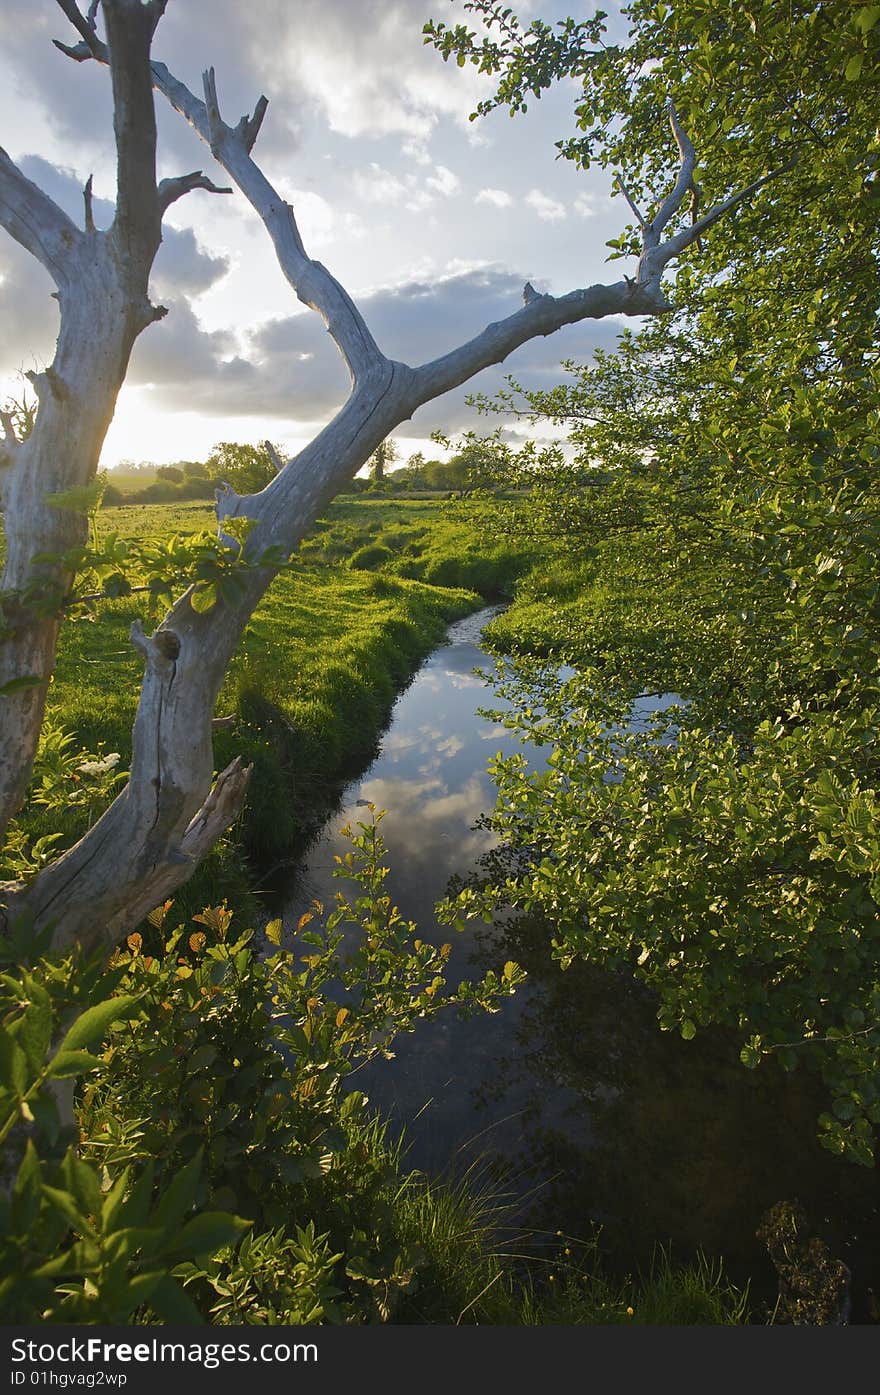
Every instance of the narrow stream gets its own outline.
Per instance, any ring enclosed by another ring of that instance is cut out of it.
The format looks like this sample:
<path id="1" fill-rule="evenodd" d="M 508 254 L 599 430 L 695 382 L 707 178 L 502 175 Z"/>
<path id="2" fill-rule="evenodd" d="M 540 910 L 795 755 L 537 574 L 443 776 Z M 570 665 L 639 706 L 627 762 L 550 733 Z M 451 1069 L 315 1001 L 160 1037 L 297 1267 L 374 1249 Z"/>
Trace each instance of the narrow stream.
<path id="1" fill-rule="evenodd" d="M 880 1294 L 878 1172 L 841 1163 L 818 1146 L 815 1121 L 824 1101 L 810 1080 L 766 1068 L 749 1073 L 738 1062 L 739 1042 L 723 1032 L 703 1032 L 691 1043 L 659 1031 L 650 996 L 628 979 L 579 963 L 563 974 L 550 960 L 545 933 L 520 921 L 461 933 L 436 926 L 433 908 L 454 875 L 467 876 L 492 844 L 492 835 L 475 822 L 494 805 L 495 791 L 485 767 L 493 754 L 524 749 L 504 727 L 476 714 L 478 706 L 504 707 L 474 668 L 493 666 L 478 640 L 492 610 L 458 621 L 397 702 L 379 754 L 362 778 L 353 782 L 299 869 L 285 907 L 285 924 L 293 923 L 315 897 L 329 905 L 342 884 L 333 875 L 334 855 L 349 849 L 340 828 L 367 816 L 366 802 L 387 811 L 382 824 L 391 871 L 386 890 L 425 940 L 454 942 L 449 978 L 453 984 L 514 958 L 529 970 L 529 982 L 496 1013 L 463 1021 L 451 1012 L 397 1040 L 395 1060 L 372 1063 L 356 1083 L 404 1135 L 406 1165 L 433 1173 L 460 1173 L 473 1163 L 509 1198 L 524 1225 L 587 1238 L 600 1225 L 602 1247 L 623 1271 L 648 1263 L 657 1244 L 671 1244 L 674 1256 L 721 1255 L 736 1281 L 751 1279 L 754 1294 L 772 1299 L 776 1278 L 755 1232 L 767 1208 L 781 1200 L 800 1201 L 812 1227 L 853 1270 L 854 1321 L 872 1321 L 872 1289 Z M 540 767 L 541 751 L 530 750 L 529 760 Z"/>

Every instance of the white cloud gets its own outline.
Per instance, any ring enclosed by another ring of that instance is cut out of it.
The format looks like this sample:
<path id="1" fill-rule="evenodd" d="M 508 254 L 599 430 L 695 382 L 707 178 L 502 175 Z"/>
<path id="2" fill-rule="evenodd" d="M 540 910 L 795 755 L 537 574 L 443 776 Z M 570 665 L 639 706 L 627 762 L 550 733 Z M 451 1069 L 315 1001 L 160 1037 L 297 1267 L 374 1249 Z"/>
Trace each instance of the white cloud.
<path id="1" fill-rule="evenodd" d="M 384 204 L 397 204 L 407 195 L 407 185 L 395 175 L 375 162 L 371 162 L 365 171 L 358 170 L 354 176 L 354 186 L 358 196 L 366 202 Z"/>
<path id="2" fill-rule="evenodd" d="M 419 42 L 424 15 L 422 0 L 363 0 L 354 26 L 350 0 L 301 0 L 293 7 L 285 0 L 263 0 L 262 4 L 245 8 L 262 13 L 232 21 L 253 27 L 252 39 L 264 39 L 267 24 L 272 26 L 273 45 L 259 44 L 259 57 L 275 75 L 279 89 L 304 94 L 319 107 L 332 130 L 350 138 L 398 133 L 423 144 L 442 115 L 451 116 L 465 127 L 469 113 L 486 90 L 488 82 L 472 68 L 460 69 L 441 64 L 435 53 Z"/>
<path id="3" fill-rule="evenodd" d="M 512 196 L 504 190 L 492 188 L 485 188 L 480 191 L 476 197 L 476 203 L 487 203 L 499 208 L 505 208 L 511 206 L 513 202 Z"/>
<path id="4" fill-rule="evenodd" d="M 534 188 L 526 196 L 525 201 L 536 213 L 539 218 L 545 221 L 558 221 L 566 218 L 566 209 L 561 203 Z"/>
<path id="5" fill-rule="evenodd" d="M 435 195 L 429 192 L 426 188 L 416 190 L 407 200 L 405 206 L 408 211 L 416 213 L 422 212 L 432 206 L 435 202 Z"/>
<path id="6" fill-rule="evenodd" d="M 413 173 L 404 173 L 401 177 L 373 161 L 365 170 L 357 170 L 354 175 L 353 182 L 356 193 L 363 201 L 373 204 L 398 206 L 402 205 L 412 212 L 422 212 L 433 204 L 437 196 L 449 197 L 460 188 L 460 179 L 445 166 L 436 165 L 433 172 L 420 184 L 419 176 Z"/>
<path id="7" fill-rule="evenodd" d="M 419 165 L 427 165 L 431 163 L 431 157 L 426 142 L 418 138 L 412 138 L 403 142 L 401 149 L 401 153 L 407 156 Z"/>
<path id="8" fill-rule="evenodd" d="M 437 165 L 433 175 L 426 178 L 426 185 L 444 197 L 448 197 L 457 191 L 460 187 L 460 180 L 454 173 L 445 166 Z"/>
<path id="9" fill-rule="evenodd" d="M 575 198 L 573 206 L 575 211 L 583 218 L 591 218 L 613 207 L 613 201 L 608 195 L 593 193 L 579 193 Z"/>
<path id="10" fill-rule="evenodd" d="M 322 246 L 330 240 L 336 225 L 336 214 L 328 201 L 322 196 L 314 191 L 297 188 L 289 179 L 282 177 L 275 181 L 278 191 L 294 209 L 297 223 L 306 246 Z"/>

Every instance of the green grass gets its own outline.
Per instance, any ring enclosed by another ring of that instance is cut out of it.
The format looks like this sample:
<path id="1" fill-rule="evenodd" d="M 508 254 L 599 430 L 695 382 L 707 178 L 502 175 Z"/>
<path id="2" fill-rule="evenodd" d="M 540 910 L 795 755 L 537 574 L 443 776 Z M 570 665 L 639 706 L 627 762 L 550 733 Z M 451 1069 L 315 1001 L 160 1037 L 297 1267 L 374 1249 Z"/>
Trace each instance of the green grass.
<path id="1" fill-rule="evenodd" d="M 446 588 L 466 588 L 490 600 L 510 600 L 519 579 L 535 564 L 535 549 L 506 540 L 496 541 L 477 535 L 466 505 L 430 500 L 341 499 L 335 500 L 302 550 L 303 560 L 316 559 L 327 563 L 342 562 L 357 570 L 370 570 Z"/>
<path id="2" fill-rule="evenodd" d="M 559 1232 L 547 1238 L 521 1234 L 513 1222 L 512 1209 L 503 1193 L 473 1168 L 458 1181 L 432 1179 L 418 1172 L 403 1175 L 390 1203 L 400 1241 L 418 1247 L 424 1256 L 417 1287 L 404 1297 L 393 1319 L 399 1323 L 521 1325 L 743 1325 L 753 1320 L 747 1288 L 741 1291 L 727 1280 L 722 1262 L 709 1262 L 701 1253 L 689 1263 L 676 1264 L 667 1250 L 660 1248 L 647 1271 L 616 1280 L 606 1275 L 597 1239 L 579 1240 Z"/>
<path id="3" fill-rule="evenodd" d="M 464 521 L 452 517 L 443 501 L 336 500 L 302 548 L 295 569 L 278 577 L 249 623 L 218 700 L 216 715 L 234 718 L 215 738 L 215 759 L 218 770 L 239 754 L 254 765 L 247 803 L 238 825 L 218 846 L 177 899 L 194 910 L 225 896 L 252 905 L 251 894 L 278 865 L 293 858 L 325 816 L 334 791 L 371 757 L 396 695 L 443 636 L 448 623 L 509 589 L 526 564 L 525 554 L 497 549 L 481 557 Z M 120 752 L 120 769 L 126 769 L 142 669 L 127 636 L 132 621 L 139 616 L 147 628 L 159 621 L 140 594 L 104 604 L 97 617 L 72 618 L 64 627 L 48 708 L 50 718 L 70 730 L 88 751 Z M 170 505 L 127 505 L 100 511 L 101 535 L 154 539 L 214 528 L 213 509 L 199 502 Z M 34 837 L 60 830 L 65 845 L 85 831 L 81 809 L 63 814 L 29 811 L 24 824 Z M 365 547 L 381 548 L 381 570 L 350 567 L 352 554 Z"/>

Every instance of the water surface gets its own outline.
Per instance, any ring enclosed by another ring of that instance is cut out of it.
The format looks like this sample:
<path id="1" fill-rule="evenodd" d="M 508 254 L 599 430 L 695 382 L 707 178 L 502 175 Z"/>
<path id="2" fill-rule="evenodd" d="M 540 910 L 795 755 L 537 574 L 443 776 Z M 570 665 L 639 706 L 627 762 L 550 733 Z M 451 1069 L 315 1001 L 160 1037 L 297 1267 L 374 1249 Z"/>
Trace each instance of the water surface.
<path id="1" fill-rule="evenodd" d="M 501 1166 L 505 1188 L 528 1225 L 587 1236 L 598 1223 L 609 1252 L 623 1269 L 646 1263 L 659 1242 L 685 1259 L 700 1248 L 724 1255 L 732 1274 L 771 1294 L 776 1279 L 754 1233 L 765 1210 L 778 1200 L 800 1200 L 813 1226 L 854 1269 L 858 1314 L 864 1319 L 870 1284 L 880 1291 L 876 1172 L 840 1163 L 816 1143 L 815 1119 L 824 1102 L 813 1084 L 799 1073 L 787 1077 L 771 1066 L 747 1073 L 737 1060 L 741 1042 L 722 1032 L 702 1032 L 690 1043 L 658 1030 L 652 997 L 628 979 L 579 963 L 564 973 L 550 960 L 547 928 L 519 919 L 456 933 L 435 923 L 434 906 L 453 876 L 467 876 L 492 846 L 494 836 L 477 822 L 495 803 L 495 789 L 485 769 L 490 757 L 524 749 L 504 726 L 477 714 L 478 706 L 505 707 L 474 669 L 493 665 L 478 639 L 491 610 L 457 623 L 396 703 L 376 760 L 344 793 L 342 805 L 305 858 L 285 912 L 290 924 L 314 897 L 329 905 L 342 884 L 333 875 L 334 855 L 349 850 L 340 828 L 368 816 L 367 802 L 387 811 L 382 824 L 391 871 L 386 890 L 425 940 L 454 942 L 449 979 L 454 984 L 514 957 L 529 970 L 529 982 L 495 1014 L 462 1021 L 450 1011 L 396 1041 L 394 1061 L 377 1061 L 359 1073 L 357 1084 L 404 1135 L 407 1165 L 434 1172 L 463 1169 L 477 1157 Z M 526 748 L 531 763 L 540 769 L 543 753 Z M 665 705 L 663 698 L 642 701 L 643 711 Z"/>

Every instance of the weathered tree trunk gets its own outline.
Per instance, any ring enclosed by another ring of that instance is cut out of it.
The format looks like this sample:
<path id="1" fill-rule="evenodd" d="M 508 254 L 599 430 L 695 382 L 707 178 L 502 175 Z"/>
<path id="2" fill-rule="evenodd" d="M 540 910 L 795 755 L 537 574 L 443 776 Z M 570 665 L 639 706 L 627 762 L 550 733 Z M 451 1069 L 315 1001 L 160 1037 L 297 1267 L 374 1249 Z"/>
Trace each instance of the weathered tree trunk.
<path id="1" fill-rule="evenodd" d="M 5 520 L 6 554 L 0 591 L 0 680 L 3 738 L 0 747 L 0 836 L 24 799 L 42 724 L 48 682 L 53 672 L 61 608 L 72 574 L 62 555 L 86 539 L 85 513 L 53 505 L 52 496 L 83 488 L 92 480 L 137 334 L 163 313 L 150 305 L 147 292 L 150 269 L 161 239 L 161 213 L 155 177 L 156 136 L 149 57 L 152 36 L 162 8 L 121 0 L 108 0 L 104 7 L 113 88 L 117 150 L 118 200 L 115 221 L 107 232 L 97 232 L 92 221 L 90 185 L 84 192 L 85 230 L 81 230 L 0 151 L 0 223 L 44 265 L 54 281 L 62 319 L 53 363 L 44 373 L 31 375 L 38 399 L 37 419 L 28 440 L 17 443 L 9 423 L 0 473 L 0 500 Z"/>
<path id="2" fill-rule="evenodd" d="M 25 914 L 36 926 L 53 925 L 56 944 L 113 942 L 183 883 L 240 809 L 249 773 L 237 760 L 213 782 L 212 712 L 229 661 L 275 570 L 259 563 L 266 548 L 279 547 L 289 556 L 328 502 L 415 409 L 503 359 L 525 341 L 584 319 L 616 314 L 651 315 L 668 310 L 660 282 L 667 263 L 764 179 L 662 240 L 691 190 L 694 150 L 670 110 L 682 164 L 676 184 L 650 223 L 637 214 L 645 248 L 635 277 L 554 297 L 524 289 L 522 308 L 439 359 L 414 368 L 384 356 L 349 295 L 321 264 L 307 257 L 293 213 L 250 156 L 267 104 L 231 128 L 221 119 L 212 71 L 205 74 L 203 102 L 147 54 L 165 0 L 102 0 L 108 44 L 98 38 L 92 4 L 85 18 L 72 0 L 56 0 L 82 37 L 69 56 L 110 64 L 119 166 L 119 196 L 113 228 L 97 233 L 87 212 L 85 232 L 79 229 L 3 155 L 0 159 L 0 223 L 47 266 L 57 283 L 63 319 L 54 364 L 36 383 L 40 403 L 35 428 L 27 443 L 7 439 L 0 479 L 9 553 L 3 580 L 0 684 L 31 677 L 40 684 L 1 694 L 0 830 L 21 804 L 32 765 L 58 633 L 58 606 L 42 615 L 29 591 L 35 582 L 63 594 L 71 579 L 62 561 L 40 562 L 40 553 L 58 553 L 81 539 L 85 520 L 50 507 L 46 495 L 91 481 L 132 345 L 141 329 L 164 312 L 149 305 L 146 280 L 160 239 L 161 215 L 170 202 L 197 187 L 219 192 L 200 172 L 155 184 L 155 131 L 151 86 L 156 86 L 197 131 L 264 222 L 287 280 L 300 300 L 321 315 L 351 374 L 351 396 L 332 422 L 258 494 L 241 498 L 229 489 L 217 500 L 219 530 L 231 515 L 252 519 L 242 599 L 197 614 L 185 593 L 149 639 L 136 625 L 131 638 L 145 661 L 128 785 L 84 838 L 26 885 L 0 885 L 0 922 Z"/>

